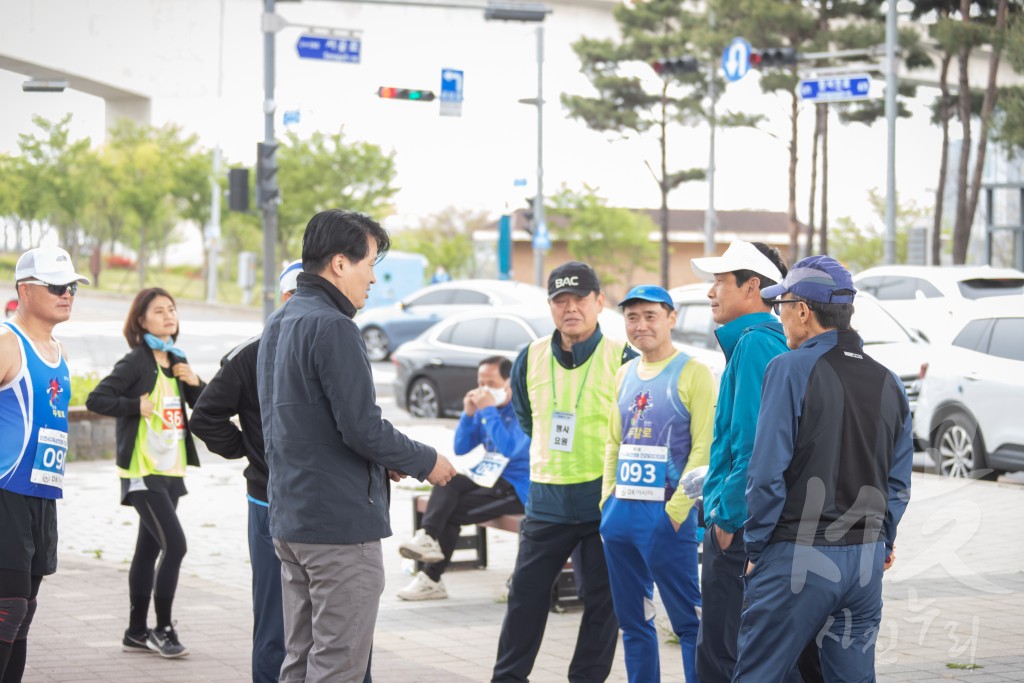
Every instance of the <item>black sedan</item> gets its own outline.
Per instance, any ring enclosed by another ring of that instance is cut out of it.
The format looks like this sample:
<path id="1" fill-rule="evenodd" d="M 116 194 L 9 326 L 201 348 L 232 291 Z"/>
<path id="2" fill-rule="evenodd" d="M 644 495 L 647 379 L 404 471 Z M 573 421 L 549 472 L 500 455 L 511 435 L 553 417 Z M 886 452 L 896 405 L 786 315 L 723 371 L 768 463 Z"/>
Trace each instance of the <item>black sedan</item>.
<path id="1" fill-rule="evenodd" d="M 477 386 L 477 367 L 480 361 L 490 356 L 499 355 L 514 360 L 522 348 L 534 340 L 553 333 L 554 327 L 548 306 L 529 307 L 497 307 L 448 318 L 432 327 L 417 338 L 400 346 L 390 357 L 396 368 L 394 394 L 398 406 L 409 411 L 412 416 L 430 418 L 461 414 L 465 394 Z M 621 315 L 614 311 L 605 309 L 599 318 L 603 331 L 614 338 L 624 338 L 624 327 Z"/>

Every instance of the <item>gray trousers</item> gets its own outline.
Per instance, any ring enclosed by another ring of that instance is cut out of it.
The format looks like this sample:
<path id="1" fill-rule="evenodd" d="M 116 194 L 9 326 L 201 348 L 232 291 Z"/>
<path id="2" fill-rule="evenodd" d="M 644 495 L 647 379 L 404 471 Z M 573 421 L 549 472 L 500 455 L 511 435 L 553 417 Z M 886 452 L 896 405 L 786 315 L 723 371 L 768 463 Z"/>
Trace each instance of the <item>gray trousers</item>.
<path id="1" fill-rule="evenodd" d="M 380 598 L 384 587 L 383 559 L 380 541 L 349 545 L 293 543 L 274 538 L 274 545 L 282 564 L 281 572 L 286 654 L 281 670 L 280 683 L 362 683 L 368 667 Z"/>

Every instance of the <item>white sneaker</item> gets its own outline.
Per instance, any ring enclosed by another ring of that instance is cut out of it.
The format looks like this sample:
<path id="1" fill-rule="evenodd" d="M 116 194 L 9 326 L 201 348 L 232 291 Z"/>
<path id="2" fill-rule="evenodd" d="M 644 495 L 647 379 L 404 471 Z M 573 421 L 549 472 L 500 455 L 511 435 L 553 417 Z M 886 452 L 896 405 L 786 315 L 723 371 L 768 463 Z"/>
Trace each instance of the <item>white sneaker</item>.
<path id="1" fill-rule="evenodd" d="M 437 540 L 430 536 L 421 528 L 416 534 L 413 539 L 404 542 L 399 545 L 399 552 L 403 557 L 427 564 L 430 564 L 442 561 L 444 557 L 443 553 Z"/>
<path id="2" fill-rule="evenodd" d="M 410 601 L 435 600 L 448 598 L 448 594 L 442 578 L 435 582 L 427 576 L 424 572 L 420 572 L 409 585 L 396 593 L 397 597 L 403 600 Z"/>

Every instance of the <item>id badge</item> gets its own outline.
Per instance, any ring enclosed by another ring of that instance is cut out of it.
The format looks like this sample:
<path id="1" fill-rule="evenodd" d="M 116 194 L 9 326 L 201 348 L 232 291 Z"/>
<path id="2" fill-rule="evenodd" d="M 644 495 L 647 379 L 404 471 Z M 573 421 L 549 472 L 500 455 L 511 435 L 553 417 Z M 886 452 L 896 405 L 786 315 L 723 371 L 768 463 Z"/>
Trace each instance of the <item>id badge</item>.
<path id="1" fill-rule="evenodd" d="M 481 460 L 467 472 L 467 476 L 475 483 L 479 486 L 486 488 L 492 488 L 503 473 L 510 459 L 496 452 L 487 452 Z"/>
<path id="2" fill-rule="evenodd" d="M 617 498 L 648 501 L 664 501 L 667 469 L 668 450 L 667 446 L 654 446 L 631 444 L 621 444 L 619 450 L 617 477 L 615 494 Z"/>
<path id="3" fill-rule="evenodd" d="M 564 452 L 572 452 L 576 420 L 576 413 L 555 411 L 552 416 L 552 423 L 549 441 L 549 449 Z"/>
<path id="4" fill-rule="evenodd" d="M 63 489 L 63 483 L 68 437 L 67 433 L 59 430 L 44 428 L 40 428 L 37 437 L 37 448 L 29 479 L 33 483 L 49 486 L 59 489 Z"/>

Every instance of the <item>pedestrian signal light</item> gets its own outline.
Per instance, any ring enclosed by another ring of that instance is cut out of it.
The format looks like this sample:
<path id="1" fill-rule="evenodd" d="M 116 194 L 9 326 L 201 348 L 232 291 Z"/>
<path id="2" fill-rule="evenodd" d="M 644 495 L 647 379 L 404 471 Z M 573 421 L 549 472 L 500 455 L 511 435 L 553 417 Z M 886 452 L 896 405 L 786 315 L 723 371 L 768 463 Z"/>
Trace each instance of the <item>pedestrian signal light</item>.
<path id="1" fill-rule="evenodd" d="M 683 57 L 664 58 L 656 60 L 650 64 L 658 75 L 685 73 L 693 73 L 699 71 L 699 64 L 696 58 L 691 56 L 681 56 Z"/>
<path id="2" fill-rule="evenodd" d="M 758 69 L 768 67 L 775 67 L 795 64 L 800 60 L 800 56 L 795 48 L 787 47 L 780 48 L 770 48 L 758 50 L 751 50 L 748 62 L 750 67 Z"/>
<path id="3" fill-rule="evenodd" d="M 379 87 L 377 93 L 378 97 L 385 99 L 394 99 L 429 102 L 435 100 L 435 93 L 429 90 L 397 88 L 393 87 Z"/>

